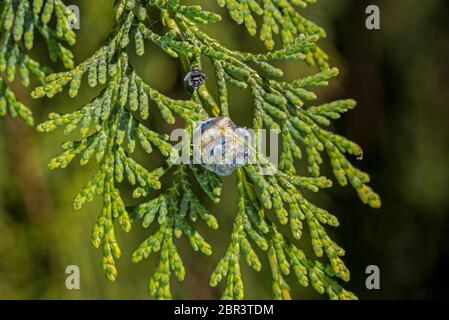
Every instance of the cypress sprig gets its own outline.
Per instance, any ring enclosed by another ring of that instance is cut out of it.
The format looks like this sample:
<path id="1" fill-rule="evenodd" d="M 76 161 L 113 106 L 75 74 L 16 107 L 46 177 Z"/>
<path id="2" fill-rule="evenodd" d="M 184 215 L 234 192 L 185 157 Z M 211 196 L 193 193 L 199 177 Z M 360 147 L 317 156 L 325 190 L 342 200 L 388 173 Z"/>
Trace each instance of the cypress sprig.
<path id="1" fill-rule="evenodd" d="M 39 33 L 45 40 L 48 47 L 50 58 L 54 61 L 60 60 L 67 69 L 73 68 L 73 56 L 66 46 L 75 44 L 75 33 L 70 29 L 68 22 L 72 15 L 61 0 L 3 0 L 0 4 L 0 117 L 7 113 L 13 117 L 19 116 L 28 125 L 34 124 L 31 110 L 18 100 L 10 87 L 10 83 L 14 81 L 17 72 L 23 86 L 28 87 L 30 83 L 30 76 L 35 77 L 42 84 L 46 75 L 50 70 L 46 67 L 42 66 L 28 55 L 28 51 L 32 49 L 35 39 L 35 34 Z"/>
<path id="2" fill-rule="evenodd" d="M 130 231 L 131 222 L 116 185 L 126 178 L 131 185 L 136 186 L 132 195 L 136 198 L 147 196 L 150 190 L 161 188 L 159 180 L 166 169 L 160 168 L 150 172 L 131 157 L 138 142 L 144 151 L 150 154 L 155 146 L 166 158 L 175 151 L 167 140 L 167 136 L 155 132 L 142 125 L 131 112 L 139 110 L 142 118 L 148 117 L 148 100 L 154 102 L 169 123 L 173 117 L 170 110 L 179 111 L 181 116 L 195 118 L 196 114 L 191 110 L 195 108 L 194 102 L 175 101 L 164 96 L 143 82 L 130 67 L 127 55 L 124 52 L 113 66 L 114 73 L 110 74 L 110 80 L 104 90 L 91 102 L 74 112 L 62 115 L 50 113 L 49 120 L 36 127 L 41 132 L 50 132 L 59 127 L 64 127 L 64 133 L 68 134 L 79 128 L 82 140 L 65 142 L 62 147 L 64 152 L 50 161 L 49 169 L 65 167 L 79 154 L 81 165 L 86 165 L 93 157 L 100 163 L 99 170 L 83 190 L 75 197 L 74 206 L 79 209 L 96 194 L 103 196 L 104 206 L 92 234 L 92 241 L 95 247 L 99 246 L 102 240 L 104 257 L 103 266 L 109 279 L 114 280 L 117 274 L 114 261 L 120 256 L 117 241 L 114 235 L 114 225 L 117 220 L 125 232 Z M 70 78 L 66 73 L 62 75 L 50 76 L 50 82 L 35 90 L 35 97 L 55 92 L 55 88 L 61 92 L 62 86 L 74 81 L 81 81 L 76 77 Z"/>
<path id="3" fill-rule="evenodd" d="M 80 155 L 80 164 L 85 165 L 94 157 L 99 164 L 99 170 L 75 198 L 74 203 L 75 209 L 79 209 L 96 195 L 102 195 L 104 206 L 92 233 L 92 244 L 98 248 L 103 242 L 103 267 L 109 280 L 115 280 L 117 273 L 114 261 L 120 257 L 120 250 L 114 231 L 114 227 L 117 221 L 125 232 L 130 232 L 132 222 L 116 185 L 126 180 L 135 187 L 133 197 L 138 198 L 147 196 L 152 189 L 159 189 L 161 185 L 159 179 L 168 169 L 170 165 L 150 172 L 131 157 L 138 143 L 143 150 L 150 154 L 155 146 L 163 156 L 168 157 L 177 152 L 168 142 L 168 137 L 151 130 L 140 122 L 149 116 L 150 103 L 154 103 L 158 108 L 162 116 L 168 123 L 174 124 L 174 112 L 188 122 L 204 119 L 205 111 L 196 102 L 170 99 L 147 84 L 137 75 L 130 64 L 126 50 L 130 44 L 129 33 L 140 32 L 143 39 L 147 39 L 158 45 L 173 57 L 183 54 L 190 55 L 195 52 L 192 46 L 176 40 L 172 31 L 160 36 L 141 24 L 146 18 L 142 13 L 142 6 L 137 6 L 135 2 L 121 2 L 116 6 L 117 26 L 103 47 L 70 71 L 52 74 L 45 78 L 44 84 L 33 91 L 32 98 L 52 97 L 68 86 L 70 96 L 75 97 L 78 93 L 83 78 L 86 73 L 89 86 L 106 85 L 102 92 L 90 102 L 74 112 L 63 114 L 51 113 L 48 120 L 38 125 L 37 131 L 48 133 L 62 126 L 67 135 L 78 129 L 82 139 L 77 141 L 68 141 L 62 145 L 63 153 L 50 161 L 49 169 L 64 168 L 76 157 Z M 220 181 L 196 168 L 194 171 L 200 184 L 213 201 L 217 201 L 221 191 Z M 209 225 L 214 228 L 218 226 L 213 218 L 192 195 L 191 205 L 194 211 L 203 208 L 198 214 Z M 193 246 L 208 251 L 198 234 L 188 227 L 183 231 L 189 235 Z M 164 288 L 157 297 L 165 297 Z M 134 112 L 138 112 L 140 119 L 135 117 Z M 185 9 L 187 15 L 192 12 Z M 138 44 L 136 51 L 140 51 Z"/>
<path id="4" fill-rule="evenodd" d="M 274 205 L 280 201 L 279 191 L 288 204 L 288 211 L 285 215 L 289 215 L 293 238 L 300 239 L 302 234 L 302 221 L 306 220 L 310 230 L 314 251 L 318 257 L 323 256 L 323 246 L 331 264 L 324 264 L 312 258 L 308 258 L 305 254 L 279 232 L 275 224 L 270 219 L 265 210 L 267 206 L 256 194 L 258 189 L 257 184 L 268 183 L 260 181 L 254 182 L 250 181 L 254 173 L 252 169 L 238 169 L 238 196 L 237 213 L 229 247 L 212 274 L 210 283 L 213 287 L 226 278 L 225 288 L 222 298 L 227 299 L 244 299 L 244 286 L 240 269 L 240 256 L 244 254 L 247 264 L 256 271 L 260 271 L 262 267 L 259 257 L 253 248 L 251 242 L 266 254 L 273 277 L 273 298 L 278 299 L 290 299 L 290 287 L 284 278 L 293 271 L 299 284 L 306 287 L 311 283 L 313 288 L 321 294 L 327 293 L 331 299 L 356 299 L 355 294 L 345 290 L 332 278 L 337 277 L 349 281 L 349 272 L 340 257 L 345 253 L 338 245 L 329 238 L 321 224 L 338 226 L 338 219 L 326 211 L 310 204 L 290 182 L 286 182 L 287 194 L 284 188 L 278 185 L 273 186 L 271 200 Z M 294 177 L 295 182 L 306 179 L 302 183 L 311 178 Z M 280 209 L 275 210 L 278 215 L 284 206 L 278 203 Z M 280 221 L 284 218 L 278 216 Z"/>
<path id="5" fill-rule="evenodd" d="M 199 251 L 206 255 L 212 255 L 212 248 L 194 228 L 192 224 L 199 218 L 210 228 L 214 230 L 218 228 L 218 221 L 199 201 L 189 181 L 185 166 L 180 164 L 175 170 L 171 187 L 164 193 L 158 197 L 130 209 L 135 219 L 141 219 L 143 227 L 148 228 L 153 222 L 157 221 L 159 228 L 143 242 L 132 255 L 132 261 L 136 263 L 149 256 L 153 252 L 160 252 L 160 258 L 159 263 L 149 282 L 148 289 L 150 294 L 159 299 L 170 299 L 170 277 L 173 273 L 180 282 L 185 278 L 185 269 L 181 257 L 175 244 L 175 240 L 185 235 L 194 251 Z M 220 195 L 221 185 L 214 186 L 215 192 L 213 198 Z M 206 180 L 199 178 L 200 183 L 210 185 Z"/>
<path id="6" fill-rule="evenodd" d="M 353 167 L 343 154 L 348 153 L 359 157 L 363 154 L 360 147 L 347 139 L 322 128 L 330 123 L 330 119 L 337 119 L 340 114 L 354 107 L 356 103 L 352 100 L 342 100 L 315 107 L 306 107 L 305 102 L 316 99 L 316 94 L 310 91 L 310 87 L 326 85 L 328 80 L 338 75 L 338 70 L 328 68 L 308 78 L 287 83 L 275 79 L 282 76 L 282 71 L 269 63 L 275 60 L 287 60 L 298 59 L 298 55 L 292 55 L 291 52 L 303 53 L 303 49 L 314 45 L 317 38 L 302 36 L 286 48 L 264 55 L 264 59 L 270 62 L 257 60 L 260 55 L 244 54 L 233 51 L 225 47 L 202 31 L 191 21 L 184 17 L 174 17 L 187 39 L 195 44 L 208 59 L 216 66 L 217 78 L 222 79 L 233 79 L 230 84 L 243 83 L 236 86 L 247 88 L 253 96 L 256 111 L 254 125 L 255 129 L 264 128 L 278 130 L 283 129 L 282 140 L 281 165 L 280 169 L 291 173 L 295 173 L 293 165 L 295 159 L 301 159 L 300 143 L 304 146 L 307 156 L 308 170 L 314 176 L 320 176 L 320 167 L 323 162 L 321 153 L 325 151 L 329 157 L 337 181 L 342 185 L 346 185 L 348 180 L 356 190 L 362 201 L 373 207 L 380 207 L 380 198 L 365 184 L 369 182 L 368 175 Z M 226 85 L 222 80 L 219 84 L 219 91 L 223 114 L 227 115 L 227 94 Z M 256 62 L 254 67 L 250 62 Z"/>
<path id="7" fill-rule="evenodd" d="M 270 50 L 275 46 L 276 36 L 280 35 L 281 45 L 285 46 L 290 44 L 294 41 L 296 37 L 302 34 L 309 35 L 315 35 L 321 37 L 325 37 L 326 35 L 323 29 L 301 15 L 294 7 L 305 9 L 308 5 L 316 2 L 316 0 L 216 0 L 221 7 L 226 7 L 230 14 L 233 20 L 240 24 L 244 24 L 248 32 L 254 36 L 257 32 L 257 24 L 254 16 L 262 16 L 262 24 L 260 28 L 260 38 L 264 43 L 266 47 Z M 315 47 L 310 49 L 317 58 L 321 59 L 326 56 L 321 49 Z"/>
<path id="8" fill-rule="evenodd" d="M 271 129 L 280 133 L 280 162 L 277 168 L 258 153 L 258 164 L 249 164 L 237 169 L 237 209 L 230 242 L 225 253 L 212 274 L 209 284 L 216 286 L 223 282 L 223 299 L 243 299 L 245 294 L 240 264 L 241 256 L 256 272 L 268 266 L 272 274 L 274 299 L 290 299 L 292 289 L 286 281 L 286 276 L 293 272 L 301 286 L 311 285 L 316 291 L 333 299 L 354 299 L 356 295 L 344 289 L 337 279 L 347 282 L 351 276 L 343 260 L 345 252 L 328 234 L 327 227 L 338 227 L 338 217 L 308 200 L 308 193 L 331 187 L 332 181 L 320 173 L 323 162 L 328 158 L 336 181 L 341 185 L 351 185 L 364 203 L 374 207 L 380 207 L 380 197 L 368 186 L 369 176 L 351 164 L 349 157 L 361 159 L 363 152 L 357 144 L 331 131 L 329 125 L 357 104 L 351 99 L 315 105 L 315 88 L 327 85 L 338 73 L 338 69 L 330 67 L 327 56 L 316 44 L 325 35 L 323 30 L 300 15 L 295 8 L 304 8 L 315 0 L 218 0 L 218 4 L 226 7 L 235 21 L 244 24 L 252 35 L 257 29 L 254 15 L 262 15 L 261 38 L 270 51 L 263 53 L 240 52 L 226 47 L 207 33 L 207 24 L 219 22 L 220 16 L 197 5 L 189 5 L 177 0 L 116 0 L 115 5 L 115 25 L 104 45 L 90 57 L 69 71 L 47 75 L 33 93 L 34 98 L 51 97 L 67 88 L 70 96 L 76 97 L 84 77 L 91 87 L 101 86 L 102 90 L 92 101 L 73 112 L 63 114 L 51 113 L 47 121 L 38 126 L 39 131 L 48 133 L 62 126 L 66 135 L 78 129 L 80 139 L 62 144 L 63 153 L 50 161 L 49 168 L 64 168 L 78 155 L 83 166 L 95 157 L 99 168 L 75 199 L 74 205 L 77 210 L 97 195 L 103 198 L 103 207 L 92 234 L 93 245 L 103 249 L 103 268 L 111 281 L 117 277 L 115 262 L 121 255 L 115 232 L 117 222 L 125 232 L 129 231 L 134 220 L 145 226 L 159 225 L 134 252 L 132 260 L 138 262 L 159 251 L 159 263 L 149 282 L 149 293 L 161 299 L 171 298 L 170 284 L 173 273 L 180 282 L 185 276 L 185 269 L 175 241 L 185 235 L 194 250 L 210 256 L 212 248 L 196 230 L 196 221 L 200 220 L 212 229 L 218 229 L 218 220 L 202 204 L 192 185 L 193 177 L 212 201 L 219 202 L 222 189 L 221 177 L 199 165 L 180 164 L 166 159 L 178 153 L 165 136 L 147 127 L 144 120 L 157 110 L 168 124 L 173 124 L 177 115 L 184 120 L 185 127 L 191 134 L 195 121 L 218 116 L 229 116 L 228 88 L 233 85 L 248 91 L 252 96 L 254 107 L 253 129 Z M 152 42 L 173 58 L 179 59 L 186 74 L 196 71 L 201 72 L 202 61 L 208 59 L 214 67 L 218 95 L 211 94 L 207 84 L 187 89 L 189 99 L 177 100 L 160 93 L 144 81 L 134 69 L 128 55 L 130 49 L 141 55 L 145 54 L 144 41 Z M 277 61 L 303 61 L 317 71 L 306 77 L 287 82 L 283 78 L 283 71 L 273 64 Z M 162 167 L 150 170 L 132 157 L 137 146 L 150 154 L 156 148 L 166 160 Z M 133 196 L 142 200 L 137 206 L 127 207 L 117 186 L 125 181 L 134 187 Z M 165 30 L 162 34 L 154 32 L 148 14 L 148 8 L 159 10 Z M 313 253 L 308 256 L 298 243 L 305 231 L 310 236 Z M 297 172 L 296 163 L 302 159 L 307 163 L 307 172 Z M 171 181 L 168 187 L 160 182 L 161 175 L 170 175 Z M 281 42 L 275 50 L 275 35 L 279 33 Z M 290 232 L 286 235 L 279 226 L 289 226 Z M 162 189 L 159 196 L 152 196 L 154 189 Z"/>

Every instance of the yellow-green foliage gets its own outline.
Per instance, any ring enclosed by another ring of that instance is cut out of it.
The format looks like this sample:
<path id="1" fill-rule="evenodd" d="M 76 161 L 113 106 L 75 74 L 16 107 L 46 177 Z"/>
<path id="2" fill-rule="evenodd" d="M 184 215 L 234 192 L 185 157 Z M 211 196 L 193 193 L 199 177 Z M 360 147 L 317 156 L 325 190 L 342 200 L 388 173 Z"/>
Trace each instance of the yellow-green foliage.
<path id="1" fill-rule="evenodd" d="M 173 273 L 181 282 L 185 276 L 185 269 L 176 245 L 176 239 L 186 236 L 194 250 L 210 255 L 213 249 L 195 229 L 195 221 L 199 219 L 212 229 L 218 229 L 218 219 L 200 203 L 191 182 L 194 178 L 213 202 L 220 202 L 222 179 L 200 166 L 171 163 L 167 157 L 176 153 L 166 136 L 147 128 L 143 121 L 153 112 L 159 111 L 167 123 L 174 124 L 176 114 L 183 119 L 186 128 L 190 129 L 194 121 L 215 116 L 229 116 L 228 86 L 235 86 L 249 91 L 254 102 L 254 129 L 273 129 L 281 132 L 280 166 L 276 171 L 266 160 L 237 169 L 237 210 L 229 247 L 212 274 L 210 283 L 213 287 L 224 281 L 223 299 L 244 299 L 244 283 L 240 269 L 240 258 L 244 257 L 248 265 L 258 272 L 265 265 L 271 269 L 273 280 L 273 298 L 289 299 L 291 289 L 284 277 L 294 272 L 299 285 L 311 287 L 333 299 L 355 299 L 355 295 L 345 290 L 337 280 L 349 281 L 350 274 L 342 259 L 346 252 L 328 235 L 326 226 L 336 227 L 339 223 L 337 217 L 309 201 L 303 191 L 315 192 L 332 186 L 332 182 L 321 174 L 323 154 L 328 156 L 337 182 L 342 185 L 352 184 L 363 202 L 373 207 L 380 207 L 380 198 L 367 186 L 369 176 L 352 165 L 346 155 L 361 157 L 362 151 L 358 145 L 326 128 L 330 123 L 355 106 L 354 100 L 342 100 L 314 106 L 311 101 L 318 99 L 312 88 L 328 85 L 329 80 L 339 75 L 337 69 L 329 67 L 327 55 L 317 46 L 317 41 L 325 35 L 322 29 L 300 15 L 297 8 L 305 8 L 313 0 L 217 0 L 219 5 L 227 8 L 232 18 L 238 23 L 243 23 L 253 36 L 257 31 L 255 15 L 261 16 L 260 38 L 269 50 L 261 54 L 236 51 L 226 47 L 207 33 L 207 24 L 220 22 L 220 15 L 177 0 L 116 0 L 115 4 L 116 22 L 107 42 L 88 59 L 74 67 L 71 58 L 56 39 L 73 43 L 74 35 L 47 33 L 46 40 L 59 45 L 49 45 L 52 55 L 60 58 L 70 70 L 45 77 L 41 74 L 42 85 L 34 90 L 33 98 L 52 97 L 68 86 L 70 96 L 75 97 L 85 77 L 91 87 L 101 86 L 102 90 L 91 102 L 68 114 L 50 113 L 49 120 L 37 126 L 40 132 L 50 132 L 62 126 L 66 134 L 79 129 L 81 140 L 64 142 L 62 154 L 50 161 L 49 168 L 64 168 L 77 156 L 82 166 L 95 157 L 99 169 L 75 199 L 74 205 L 77 210 L 97 195 L 103 198 L 103 206 L 92 234 L 92 243 L 103 250 L 103 267 L 109 280 L 114 280 L 118 274 L 116 263 L 121 254 L 115 232 L 117 224 L 128 233 L 135 221 L 146 227 L 155 224 L 159 225 L 132 255 L 133 262 L 138 262 L 156 252 L 160 252 L 159 265 L 149 281 L 149 293 L 161 299 L 171 298 L 170 278 Z M 138 55 L 145 55 L 144 41 L 150 41 L 171 56 L 180 59 L 187 74 L 191 68 L 201 68 L 201 61 L 208 59 L 214 66 L 218 96 L 214 97 L 204 84 L 198 91 L 188 91 L 188 100 L 172 99 L 154 89 L 139 76 L 128 57 L 131 44 Z M 18 49 L 0 51 L 0 59 L 16 50 L 23 60 L 7 57 L 7 75 L 15 65 L 31 63 L 17 45 L 22 33 L 23 10 L 35 16 L 42 10 L 42 18 L 35 20 L 37 30 L 44 30 L 52 12 L 60 12 L 49 7 L 63 5 L 58 1 L 46 1 L 42 9 L 38 5 L 43 1 L 21 1 L 24 5 L 12 0 L 7 0 L 2 13 L 2 30 L 12 30 L 1 41 Z M 272 63 L 282 60 L 301 61 L 316 69 L 315 74 L 289 82 L 282 80 L 283 71 Z M 133 154 L 137 145 L 148 153 L 158 150 L 167 160 L 161 167 L 151 171 L 134 159 Z M 117 186 L 125 181 L 134 186 L 134 198 L 148 197 L 135 206 L 127 207 Z M 159 10 L 165 29 L 163 35 L 152 31 L 147 9 Z M 298 244 L 304 232 L 308 232 L 315 255 L 307 256 Z M 309 174 L 298 173 L 294 163 L 305 159 Z M 161 185 L 160 177 L 170 175 L 170 185 Z M 290 226 L 291 234 L 281 232 L 280 225 Z M 158 197 L 151 196 L 154 189 L 163 189 Z M 261 169 L 273 170 L 271 175 L 261 175 Z M 14 101 L 9 92 L 6 96 L 8 106 Z M 268 259 L 259 259 L 262 252 Z"/>
<path id="2" fill-rule="evenodd" d="M 68 26 L 67 22 L 70 14 L 61 0 L 2 0 L 0 4 L 0 117 L 8 113 L 13 117 L 18 116 L 27 124 L 32 125 L 33 121 L 31 110 L 18 100 L 8 84 L 13 82 L 18 72 L 22 84 L 26 87 L 30 84 L 30 74 L 34 76 L 39 82 L 43 83 L 47 70 L 28 55 L 28 51 L 32 49 L 36 33 L 40 34 L 46 41 L 52 61 L 60 60 L 66 68 L 73 68 L 73 55 L 62 43 L 75 44 L 75 34 Z"/>

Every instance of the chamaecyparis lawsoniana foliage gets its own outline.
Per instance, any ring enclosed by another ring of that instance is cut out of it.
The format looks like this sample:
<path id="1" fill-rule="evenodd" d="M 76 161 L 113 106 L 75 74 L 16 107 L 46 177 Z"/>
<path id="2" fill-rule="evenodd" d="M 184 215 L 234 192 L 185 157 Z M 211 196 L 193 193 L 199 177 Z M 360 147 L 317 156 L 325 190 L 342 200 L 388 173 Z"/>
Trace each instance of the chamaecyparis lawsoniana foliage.
<path id="1" fill-rule="evenodd" d="M 199 219 L 213 230 L 218 228 L 218 219 L 202 205 L 192 186 L 193 180 L 197 181 L 207 195 L 215 202 L 219 202 L 223 183 L 218 176 L 200 166 L 173 163 L 167 158 L 177 152 L 166 136 L 148 128 L 143 120 L 157 110 L 170 125 L 174 123 L 176 114 L 184 120 L 185 128 L 191 130 L 195 121 L 217 116 L 229 116 L 228 86 L 235 86 L 249 91 L 254 101 L 254 130 L 268 128 L 280 132 L 281 147 L 279 168 L 275 171 L 270 163 L 248 164 L 236 170 L 238 199 L 236 216 L 229 246 L 211 276 L 210 285 L 215 286 L 224 281 L 223 299 L 240 299 L 244 298 L 244 284 L 240 270 L 241 256 L 256 272 L 266 265 L 271 271 L 273 279 L 273 296 L 277 299 L 290 299 L 290 287 L 286 281 L 286 275 L 294 273 L 300 285 L 311 286 L 320 293 L 326 293 L 331 299 L 354 299 L 356 295 L 345 290 L 338 280 L 349 281 L 349 272 L 342 259 L 345 251 L 329 237 L 325 226 L 338 226 L 338 218 L 306 199 L 304 190 L 316 192 L 333 184 L 319 172 L 326 154 L 340 185 L 352 185 L 363 202 L 373 207 L 380 207 L 380 198 L 367 186 L 369 176 L 352 165 L 346 155 L 359 157 L 363 154 L 359 146 L 326 128 L 334 119 L 355 106 L 354 100 L 342 100 L 315 106 L 310 103 L 317 98 L 312 89 L 327 84 L 339 71 L 329 66 L 326 54 L 317 46 L 317 41 L 325 35 L 322 29 L 301 16 L 297 11 L 314 0 L 217 0 L 218 4 L 226 7 L 235 21 L 244 24 L 252 35 L 260 29 L 260 37 L 269 50 L 261 54 L 234 51 L 207 34 L 207 24 L 220 22 L 220 15 L 204 10 L 201 5 L 190 5 L 188 1 L 170 0 L 115 0 L 116 24 L 104 45 L 85 61 L 68 71 L 47 76 L 43 84 L 32 93 L 34 98 L 51 97 L 68 87 L 70 96 L 75 97 L 85 77 L 91 87 L 101 86 L 102 90 L 91 102 L 68 114 L 50 113 L 49 120 L 37 126 L 40 132 L 50 132 L 62 126 L 66 134 L 79 129 L 81 140 L 64 142 L 62 154 L 51 160 L 49 168 L 64 168 L 78 156 L 82 165 L 94 159 L 98 162 L 98 170 L 76 197 L 74 203 L 77 210 L 97 195 L 103 198 L 103 208 L 92 233 L 92 243 L 103 250 L 102 265 L 109 280 L 117 278 L 116 262 L 121 253 L 116 234 L 117 224 L 128 233 L 134 221 L 148 227 L 152 224 L 159 225 L 131 256 L 135 263 L 159 251 L 159 263 L 149 282 L 149 293 L 159 298 L 171 298 L 170 283 L 172 273 L 181 281 L 186 275 L 182 260 L 176 246 L 178 237 L 186 236 L 194 250 L 210 255 L 213 249 L 195 229 L 195 221 Z M 186 74 L 192 69 L 201 69 L 201 61 L 210 60 L 216 73 L 218 97 L 214 97 L 203 84 L 197 91 L 189 90 L 189 100 L 175 100 L 159 92 L 144 81 L 134 69 L 128 55 L 131 49 L 144 56 L 144 41 L 151 41 L 172 57 L 181 60 Z M 315 74 L 289 82 L 282 80 L 283 72 L 272 63 L 281 60 L 303 61 L 317 70 Z M 138 162 L 132 157 L 137 146 L 150 154 L 156 148 L 167 160 L 162 167 L 149 171 L 147 164 Z M 134 186 L 133 197 L 143 199 L 139 205 L 127 207 L 118 188 L 125 180 Z M 149 8 L 159 11 L 166 31 L 162 34 L 154 33 L 148 14 Z M 310 236 L 315 256 L 309 256 L 297 245 L 306 225 Z M 308 175 L 298 173 L 293 164 L 303 158 L 308 165 Z M 162 187 L 160 179 L 164 175 L 171 175 L 170 184 Z M 262 16 L 262 25 L 258 29 L 254 16 Z M 157 198 L 152 197 L 152 189 L 163 189 Z M 287 234 L 281 232 L 281 225 L 288 225 L 291 231 Z M 271 175 L 261 175 L 262 169 L 273 171 Z M 267 255 L 266 261 L 259 258 L 261 254 Z"/>
<path id="2" fill-rule="evenodd" d="M 72 46 L 75 42 L 75 33 L 69 27 L 68 21 L 72 15 L 61 0 L 1 0 L 0 5 L 0 117 L 8 113 L 13 117 L 18 116 L 27 124 L 33 125 L 32 111 L 17 99 L 10 85 L 16 78 L 17 73 L 22 84 L 26 87 L 30 85 L 30 75 L 34 76 L 40 83 L 44 83 L 48 70 L 30 57 L 29 52 L 33 47 L 34 41 L 38 34 L 46 41 L 51 59 L 55 61 L 60 60 L 68 70 L 73 68 L 73 54 L 65 47 L 65 43 Z"/>

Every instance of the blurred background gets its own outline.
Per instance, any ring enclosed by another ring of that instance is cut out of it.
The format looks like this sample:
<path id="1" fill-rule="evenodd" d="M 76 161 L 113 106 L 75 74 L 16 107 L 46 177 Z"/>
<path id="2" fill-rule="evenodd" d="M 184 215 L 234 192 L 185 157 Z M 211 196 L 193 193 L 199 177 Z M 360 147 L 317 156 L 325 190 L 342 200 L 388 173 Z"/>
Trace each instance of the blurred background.
<path id="1" fill-rule="evenodd" d="M 341 76 L 320 92 L 320 102 L 341 98 L 355 98 L 360 105 L 335 124 L 335 130 L 357 142 L 364 148 L 365 156 L 357 165 L 371 174 L 373 187 L 383 198 L 383 207 L 378 211 L 362 205 L 352 189 L 339 187 L 314 197 L 315 202 L 340 217 L 341 226 L 331 231 L 332 236 L 347 252 L 345 260 L 351 272 L 351 281 L 345 285 L 362 299 L 448 299 L 449 239 L 449 164 L 449 133 L 448 128 L 449 72 L 449 2 L 444 0 L 321 0 L 302 13 L 328 31 L 328 38 L 320 42 L 330 55 L 332 64 L 340 68 Z M 158 256 L 135 265 L 131 263 L 131 253 L 149 232 L 135 223 L 130 234 L 119 233 L 123 254 L 118 263 L 119 276 L 115 284 L 107 281 L 100 266 L 101 252 L 90 245 L 90 234 L 101 205 L 100 198 L 76 213 L 72 206 L 72 199 L 96 169 L 94 164 L 81 168 L 76 160 L 68 169 L 49 172 L 45 164 L 59 152 L 58 145 L 66 139 L 61 133 L 41 135 L 14 119 L 0 119 L 0 285 L 0 299 L 148 299 L 147 284 Z M 220 288 L 209 288 L 209 276 L 228 243 L 235 212 L 235 180 L 231 175 L 226 181 L 222 204 L 209 206 L 217 216 L 221 226 L 218 231 L 211 231 L 199 226 L 206 239 L 212 243 L 215 254 L 210 258 L 194 252 L 183 239 L 179 245 L 188 275 L 183 283 L 172 282 L 174 298 L 208 299 L 220 297 Z M 81 12 L 81 26 L 74 52 L 78 63 L 92 54 L 105 40 L 113 24 L 112 0 L 72 0 L 64 3 L 79 5 Z M 135 68 L 153 87 L 172 97 L 183 97 L 182 72 L 176 60 L 169 57 L 154 46 L 148 45 L 144 58 L 133 57 Z M 44 120 L 49 112 L 69 112 L 89 101 L 98 91 L 83 87 L 77 99 L 70 99 L 63 93 L 50 100 L 31 101 L 28 90 L 16 85 L 15 90 L 21 99 L 31 105 L 38 124 Z M 212 34 L 229 47 L 244 51 L 264 50 L 258 40 L 249 36 L 241 26 L 236 26 L 214 1 L 194 1 L 208 3 L 206 7 L 223 13 L 224 21 L 210 28 Z M 260 274 L 243 267 L 247 298 L 271 298 L 271 278 L 266 262 Z M 246 92 L 231 89 L 231 115 L 237 124 L 249 125 L 251 118 L 251 100 Z M 381 12 L 381 30 L 368 31 L 365 27 L 365 8 L 370 4 L 379 5 Z M 67 290 L 65 286 L 67 265 L 78 265 L 81 273 L 81 290 Z M 381 290 L 367 290 L 365 286 L 367 265 L 379 265 L 381 278 Z M 301 288 L 290 278 L 294 298 L 323 299 L 311 289 Z M 286 78 L 298 77 L 311 71 L 300 64 L 288 64 Z M 37 44 L 32 55 L 40 61 L 49 63 L 46 48 Z M 169 131 L 154 112 L 148 124 L 160 131 Z M 151 167 L 160 163 L 160 159 L 142 158 Z M 123 193 L 128 195 L 128 203 L 132 203 L 127 186 L 122 186 Z M 156 21 L 155 30 L 161 30 L 161 24 Z M 205 72 L 212 74 L 210 66 L 206 65 Z"/>

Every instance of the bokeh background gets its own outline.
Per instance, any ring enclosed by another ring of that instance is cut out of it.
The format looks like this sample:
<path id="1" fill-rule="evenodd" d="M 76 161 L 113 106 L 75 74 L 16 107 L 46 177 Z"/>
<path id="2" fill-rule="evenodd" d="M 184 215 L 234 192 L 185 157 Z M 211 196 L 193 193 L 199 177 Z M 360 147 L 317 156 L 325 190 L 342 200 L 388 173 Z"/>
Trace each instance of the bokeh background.
<path id="1" fill-rule="evenodd" d="M 330 53 L 332 64 L 340 68 L 341 76 L 320 92 L 320 101 L 353 97 L 359 102 L 358 107 L 336 123 L 335 129 L 362 145 L 365 152 L 364 160 L 356 164 L 371 174 L 373 186 L 383 198 L 383 207 L 376 211 L 361 204 L 353 190 L 339 187 L 315 197 L 318 203 L 338 216 L 342 225 L 331 234 L 348 252 L 345 258 L 352 276 L 346 287 L 363 299 L 435 299 L 448 298 L 449 242 L 449 168 L 448 164 L 449 76 L 449 2 L 445 0 L 322 0 L 302 13 L 326 28 L 329 37 L 320 43 Z M 100 266 L 101 253 L 90 245 L 90 233 L 100 208 L 100 199 L 76 213 L 72 206 L 72 199 L 96 169 L 94 165 L 81 168 L 76 161 L 66 170 L 48 171 L 45 163 L 59 152 L 58 145 L 65 139 L 61 134 L 39 135 L 16 119 L 0 119 L 0 299 L 148 299 L 147 282 L 154 267 L 157 255 L 136 265 L 131 264 L 130 255 L 148 232 L 136 224 L 130 234 L 119 233 L 124 253 L 118 263 L 119 277 L 114 284 L 106 280 Z M 214 255 L 208 258 L 194 252 L 181 240 L 180 248 L 188 275 L 183 283 L 172 282 L 174 297 L 200 299 L 219 298 L 220 289 L 208 287 L 208 279 L 219 257 L 223 254 L 230 236 L 235 210 L 234 176 L 226 179 L 223 204 L 210 206 L 222 225 L 218 231 L 202 230 L 214 248 Z M 81 8 L 81 27 L 74 51 L 78 63 L 93 53 L 106 38 L 113 24 L 112 0 L 66 1 Z M 154 46 L 148 45 L 145 57 L 133 58 L 137 70 L 152 86 L 172 97 L 183 97 L 182 72 L 176 60 L 170 58 Z M 211 1 L 199 1 L 209 8 L 223 13 L 224 21 L 210 28 L 211 33 L 232 49 L 255 51 L 263 49 L 258 40 L 251 37 Z M 73 110 L 91 99 L 97 91 L 83 87 L 77 99 L 70 99 L 64 93 L 50 100 L 30 101 L 28 90 L 15 86 L 17 94 L 32 106 L 37 122 L 42 122 L 50 111 L 63 112 Z M 271 279 L 266 264 L 260 274 L 243 267 L 247 298 L 271 298 Z M 251 99 L 244 91 L 232 90 L 232 117 L 237 124 L 249 125 L 251 117 Z M 381 30 L 370 31 L 365 28 L 365 7 L 375 3 L 381 8 Z M 381 273 L 381 290 L 368 291 L 365 287 L 365 267 L 373 264 L 379 266 Z M 70 291 L 65 288 L 65 267 L 73 264 L 79 266 L 81 273 L 81 289 Z M 290 278 L 295 298 L 308 299 L 324 298 L 310 289 L 301 288 Z M 300 64 L 289 64 L 285 76 L 293 78 L 311 71 Z M 40 61 L 48 62 L 46 48 L 38 44 L 32 54 Z M 169 132 L 154 112 L 148 124 L 159 130 Z M 161 160 L 151 158 L 144 160 L 150 168 Z M 155 22 L 155 30 L 162 28 L 160 22 Z M 130 194 L 125 185 L 122 192 Z M 213 72 L 206 64 L 206 72 Z"/>

